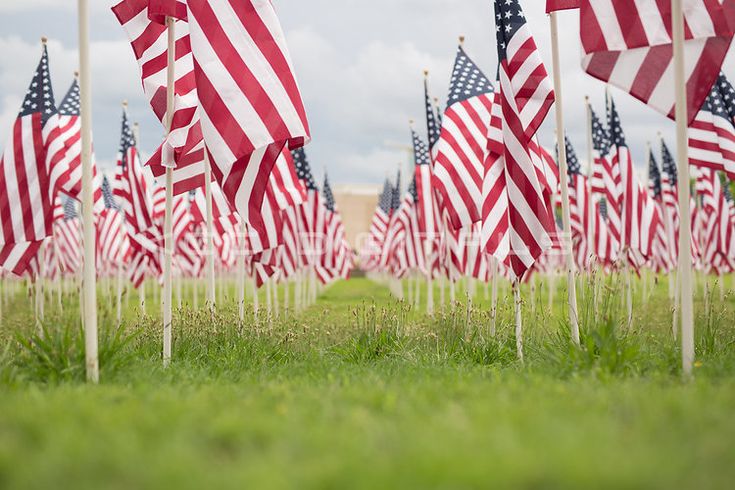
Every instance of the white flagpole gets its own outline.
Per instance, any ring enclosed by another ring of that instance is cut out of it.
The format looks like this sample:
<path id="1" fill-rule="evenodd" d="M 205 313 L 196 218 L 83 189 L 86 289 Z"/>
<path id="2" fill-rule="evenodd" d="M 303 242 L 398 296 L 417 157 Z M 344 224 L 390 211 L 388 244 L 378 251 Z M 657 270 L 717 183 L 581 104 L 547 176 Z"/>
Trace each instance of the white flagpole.
<path id="1" fill-rule="evenodd" d="M 36 310 L 37 322 L 39 329 L 39 333 L 41 330 L 41 325 L 44 320 L 44 286 L 45 264 L 45 250 L 47 243 L 45 239 L 39 248 L 38 256 L 39 268 L 35 286 L 36 300 Z"/>
<path id="2" fill-rule="evenodd" d="M 253 309 L 255 318 L 257 318 L 259 311 L 259 300 L 257 282 L 257 274 L 254 270 L 251 281 L 253 296 Z"/>
<path id="3" fill-rule="evenodd" d="M 676 98 L 676 107 L 679 207 L 680 211 L 679 262 L 679 279 L 681 291 L 681 321 L 682 361 L 683 371 L 686 376 L 691 376 L 695 354 L 694 346 L 693 303 L 692 281 L 691 234 L 690 198 L 687 129 L 687 102 L 684 51 L 684 23 L 682 5 L 682 0 L 672 0 L 673 47 L 674 55 L 674 67 Z"/>
<path id="4" fill-rule="evenodd" d="M 562 243 L 566 259 L 568 290 L 568 308 L 572 339 L 577 345 L 580 341 L 579 332 L 577 302 L 576 293 L 575 272 L 571 236 L 570 211 L 565 138 L 563 112 L 563 104 L 560 59 L 558 41 L 558 31 L 557 12 L 555 11 L 550 14 L 552 48 L 554 89 L 556 101 L 555 106 L 560 179 L 562 203 L 563 238 Z"/>
<path id="5" fill-rule="evenodd" d="M 674 257 L 675 243 L 674 244 L 675 238 L 671 225 L 668 206 L 664 203 L 662 206 L 666 237 L 667 239 L 667 251 L 669 252 L 669 256 L 673 259 Z M 674 271 L 667 271 L 668 285 L 668 296 L 671 303 L 672 301 L 672 308 L 676 309 L 676 305 L 674 303 L 676 296 L 675 290 L 676 272 Z M 661 133 L 658 133 L 660 144 L 663 144 L 663 137 Z M 675 319 L 673 323 L 677 323 Z"/>
<path id="6" fill-rule="evenodd" d="M 426 309 L 427 315 L 433 315 L 434 311 L 434 296 L 432 274 L 432 256 L 431 251 L 432 247 L 432 243 L 428 241 L 424 243 L 424 250 L 425 260 L 427 271 L 426 281 L 427 291 L 427 304 Z"/>
<path id="7" fill-rule="evenodd" d="M 588 275 L 590 279 L 593 277 L 593 268 L 595 267 L 594 237 L 595 204 L 592 195 L 592 181 L 594 173 L 594 155 L 593 157 L 594 146 L 592 132 L 592 109 L 589 101 L 589 97 L 585 96 L 586 111 L 587 117 L 587 131 L 588 159 L 589 168 L 588 173 L 588 212 L 589 216 L 587 226 L 587 248 L 588 248 L 586 261 L 588 265 Z M 592 284 L 594 297 L 595 291 L 595 284 Z"/>
<path id="8" fill-rule="evenodd" d="M 491 321 L 490 334 L 493 338 L 496 335 L 497 319 L 498 285 L 499 267 L 498 260 L 493 256 L 490 257 L 491 265 L 491 271 L 492 275 L 491 279 L 492 283 L 491 290 Z"/>
<path id="9" fill-rule="evenodd" d="M 162 313 L 163 321 L 163 362 L 165 367 L 170 364 L 172 352 L 172 280 L 173 230 L 172 215 L 173 193 L 173 162 L 163 162 L 166 166 L 165 173 L 165 206 L 164 229 L 164 252 Z M 166 120 L 167 131 L 170 135 L 173 122 L 175 87 L 175 62 L 176 58 L 175 19 L 167 15 L 166 20 L 168 41 L 167 60 L 167 87 Z"/>
<path id="10" fill-rule="evenodd" d="M 209 158 L 208 150 L 205 148 L 204 154 L 205 168 L 205 190 L 206 212 L 206 250 L 205 254 L 206 260 L 206 281 L 207 285 L 206 290 L 207 298 L 207 302 L 211 310 L 214 311 L 215 305 L 215 282 L 214 259 L 213 230 L 213 214 L 212 201 L 211 178 L 211 164 Z"/>
<path id="11" fill-rule="evenodd" d="M 515 279 L 513 282 L 513 290 L 515 310 L 515 333 L 516 337 L 517 357 L 522 364 L 524 360 L 523 349 L 522 324 L 522 304 L 520 290 L 519 280 Z"/>
<path id="12" fill-rule="evenodd" d="M 245 282 L 246 278 L 245 269 L 245 249 L 246 227 L 244 221 L 240 228 L 241 231 L 239 251 L 237 259 L 237 274 L 238 308 L 240 322 L 243 322 L 245 313 Z"/>
<path id="13" fill-rule="evenodd" d="M 99 378 L 97 315 L 96 278 L 95 269 L 96 265 L 95 256 L 96 241 L 93 210 L 92 139 L 91 130 L 92 124 L 91 113 L 91 74 L 89 56 L 89 33 L 88 0 L 78 0 L 80 72 L 80 91 L 81 95 L 80 106 L 82 152 L 82 195 L 83 241 L 84 256 L 83 265 L 83 294 L 85 345 L 85 359 L 87 380 L 93 383 L 98 383 Z"/>

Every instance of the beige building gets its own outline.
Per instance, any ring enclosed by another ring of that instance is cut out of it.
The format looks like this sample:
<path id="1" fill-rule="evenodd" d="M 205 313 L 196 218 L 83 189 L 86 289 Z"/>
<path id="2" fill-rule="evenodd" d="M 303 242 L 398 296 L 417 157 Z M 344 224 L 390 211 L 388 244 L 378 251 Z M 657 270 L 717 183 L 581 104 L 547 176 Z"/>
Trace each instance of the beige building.
<path id="1" fill-rule="evenodd" d="M 332 188 L 337 206 L 343 218 L 346 231 L 346 237 L 353 249 L 359 251 L 362 242 L 369 231 L 371 221 L 378 202 L 379 195 L 382 190 L 382 185 L 350 184 L 334 184 Z"/>

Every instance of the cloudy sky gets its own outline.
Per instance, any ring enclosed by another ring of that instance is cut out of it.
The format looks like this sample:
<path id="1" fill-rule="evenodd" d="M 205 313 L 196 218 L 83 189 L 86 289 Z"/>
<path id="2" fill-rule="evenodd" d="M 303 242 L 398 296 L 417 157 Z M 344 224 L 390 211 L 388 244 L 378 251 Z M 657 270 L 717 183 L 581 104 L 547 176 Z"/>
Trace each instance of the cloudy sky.
<path id="1" fill-rule="evenodd" d="M 466 35 L 466 51 L 487 74 L 495 75 L 497 61 L 491 0 L 273 0 L 285 30 L 305 101 L 314 139 L 307 149 L 317 176 L 326 170 L 336 183 L 379 183 L 409 158 L 401 148 L 410 143 L 408 124 L 412 117 L 423 132 L 423 69 L 429 69 L 431 89 L 441 100 L 445 98 L 459 35 Z M 58 103 L 67 90 L 78 62 L 76 0 L 1 0 L 0 5 L 0 146 L 4 144 L 39 57 L 39 40 L 42 35 L 48 36 L 53 83 Z M 129 100 L 131 117 L 141 123 L 143 152 L 152 152 L 162 137 L 162 129 L 145 102 L 132 51 L 110 8 L 116 1 L 92 0 L 91 23 L 95 151 L 101 168 L 112 169 L 119 140 L 121 100 Z M 586 154 L 584 95 L 589 95 L 599 113 L 603 110 L 603 85 L 584 74 L 579 67 L 580 49 L 577 12 L 564 12 L 560 16 L 566 120 L 568 133 L 582 160 Z M 644 165 L 645 145 L 660 129 L 673 147 L 673 124 L 623 93 L 613 90 L 629 141 L 638 165 Z M 545 62 L 550 63 L 548 20 L 541 0 L 521 0 Z M 553 113 L 539 135 L 544 146 L 553 147 Z M 733 66 L 730 58 L 725 68 Z"/>

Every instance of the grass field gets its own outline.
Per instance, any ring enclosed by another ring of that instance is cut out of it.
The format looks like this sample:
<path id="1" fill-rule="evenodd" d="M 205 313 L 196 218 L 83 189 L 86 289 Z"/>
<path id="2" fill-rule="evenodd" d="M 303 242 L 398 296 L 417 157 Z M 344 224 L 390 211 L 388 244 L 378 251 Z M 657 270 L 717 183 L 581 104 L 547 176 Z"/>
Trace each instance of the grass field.
<path id="1" fill-rule="evenodd" d="M 697 361 L 694 380 L 681 379 L 680 354 L 672 335 L 665 285 L 659 284 L 645 300 L 637 289 L 634 329 L 623 326 L 619 291 L 613 282 L 605 286 L 600 308 L 592 309 L 587 292 L 581 301 L 583 347 L 575 348 L 567 341 L 561 286 L 550 309 L 544 284 L 539 283 L 534 304 L 524 303 L 525 364 L 517 362 L 508 289 L 501 290 L 498 333 L 489 337 L 487 307 L 481 287 L 469 317 L 464 302 L 431 318 L 389 298 L 387 288 L 359 278 L 328 288 L 316 305 L 297 317 L 267 321 L 262 314 L 239 325 L 235 305 L 221 306 L 215 316 L 185 308 L 176 315 L 173 364 L 166 370 L 161 366 L 159 323 L 129 308 L 122 330 L 115 331 L 104 295 L 100 301 L 102 384 L 93 387 L 83 383 L 83 364 L 73 295 L 65 299 L 65 313 L 56 313 L 49 299 L 45 336 L 37 338 L 28 299 L 18 294 L 7 299 L 0 335 L 0 488 L 648 488 L 732 488 L 735 471 L 735 305 L 728 294 L 723 304 L 716 293 L 705 304 L 700 290 L 697 303 Z"/>

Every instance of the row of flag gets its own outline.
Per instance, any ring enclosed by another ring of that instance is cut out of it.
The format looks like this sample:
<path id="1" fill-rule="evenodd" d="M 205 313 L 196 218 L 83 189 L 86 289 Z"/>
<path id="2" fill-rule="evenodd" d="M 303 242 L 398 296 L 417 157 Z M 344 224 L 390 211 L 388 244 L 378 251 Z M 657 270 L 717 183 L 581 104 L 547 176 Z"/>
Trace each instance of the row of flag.
<path id="1" fill-rule="evenodd" d="M 412 128 L 415 169 L 408 192 L 401 198 L 399 182 L 386 182 L 360 257 L 365 268 L 402 277 L 410 272 L 433 278 L 444 276 L 455 282 L 465 276 L 487 281 L 494 270 L 514 281 L 526 280 L 535 272 L 554 272 L 564 268 L 559 166 L 553 152 L 542 146 L 535 135 L 554 101 L 553 86 L 518 0 L 495 0 L 495 14 L 499 67 L 493 83 L 469 57 L 461 39 L 450 81 L 447 105 L 442 111 L 434 106 L 425 82 L 426 141 Z M 588 129 L 592 160 L 584 170 L 571 141 L 565 137 L 572 250 L 577 271 L 649 268 L 657 272 L 672 273 L 678 264 L 679 213 L 677 164 L 663 139 L 648 151 L 648 183 L 638 175 L 614 99 L 609 94 L 602 120 L 588 102 Z M 720 69 L 733 34 L 735 2 L 728 1 L 685 2 L 685 42 L 688 96 L 689 152 L 695 191 L 690 208 L 692 219 L 692 257 L 697 270 L 718 274 L 734 271 L 735 253 L 731 238 L 734 227 L 730 178 L 735 178 L 735 91 Z M 579 7 L 583 52 L 582 67 L 590 74 L 624 90 L 665 115 L 673 117 L 674 89 L 670 81 L 673 62 L 670 2 L 643 1 L 626 10 L 613 1 L 548 0 L 547 12 Z"/>
<path id="2" fill-rule="evenodd" d="M 124 109 L 116 168 L 111 178 L 95 174 L 96 275 L 126 274 L 136 288 L 148 277 L 164 280 L 166 192 L 161 177 L 173 167 L 172 234 L 172 261 L 175 272 L 184 277 L 202 277 L 207 256 L 208 218 L 211 209 L 213 258 L 221 272 L 235 271 L 238 256 L 244 257 L 244 268 L 260 287 L 268 278 L 279 281 L 300 277 L 312 270 L 323 284 L 349 276 L 354 257 L 327 177 L 320 191 L 314 180 L 303 146 L 309 141 L 308 123 L 281 28 L 271 2 L 124 0 L 111 8 L 128 36 L 140 69 L 143 90 L 161 124 L 171 123 L 166 139 L 147 161 L 142 158 L 137 135 Z M 36 278 L 79 274 L 83 263 L 81 221 L 76 207 L 81 198 L 81 136 L 79 83 L 75 79 L 65 98 L 57 106 L 51 84 L 48 53 L 44 42 L 42 55 L 0 163 L 0 185 L 5 186 L 0 201 L 1 240 L 0 265 L 4 271 Z M 168 57 L 174 54 L 173 113 L 167 115 Z M 167 19 L 173 20 L 173 30 L 169 32 Z M 175 32 L 173 43 L 169 43 L 168 33 Z"/>

